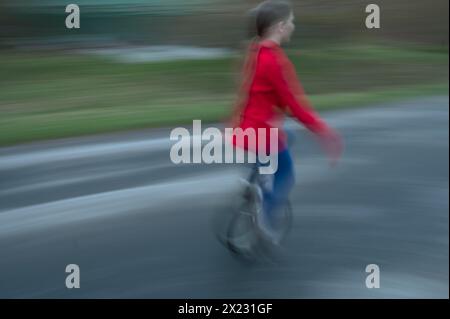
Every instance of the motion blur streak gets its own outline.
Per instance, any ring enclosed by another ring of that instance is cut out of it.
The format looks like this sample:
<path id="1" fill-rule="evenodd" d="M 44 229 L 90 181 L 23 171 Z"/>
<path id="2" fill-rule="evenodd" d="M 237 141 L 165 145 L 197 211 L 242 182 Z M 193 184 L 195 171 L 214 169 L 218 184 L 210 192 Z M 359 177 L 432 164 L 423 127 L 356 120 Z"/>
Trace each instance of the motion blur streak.
<path id="1" fill-rule="evenodd" d="M 381 29 L 366 29 L 366 6 L 371 2 L 364 0 L 293 0 L 296 29 L 291 41 L 285 48 L 315 109 L 344 135 L 345 154 L 337 168 L 331 169 L 313 137 L 296 123 L 288 122 L 299 133 L 292 151 L 295 162 L 297 183 L 291 198 L 294 216 L 293 228 L 285 247 L 274 261 L 249 264 L 238 261 L 215 239 L 215 226 L 224 224 L 239 193 L 238 182 L 244 168 L 233 164 L 173 164 L 170 159 L 170 131 L 179 126 L 190 128 L 194 120 L 222 129 L 237 98 L 243 54 L 251 36 L 246 13 L 261 1 L 257 0 L 73 0 L 80 7 L 80 28 L 66 28 L 66 0 L 0 0 L 0 298 L 140 297 L 307 298 L 321 297 L 390 298 L 449 298 L 448 196 L 449 126 L 448 0 L 379 0 Z M 366 289 L 366 268 L 370 263 L 380 266 L 380 289 Z M 80 266 L 80 289 L 67 289 L 65 268 L 70 264 Z"/>
<path id="2" fill-rule="evenodd" d="M 2 149 L 3 154 L 31 159 L 19 168 L 0 167 L 1 181 L 0 203 L 1 297 L 181 297 L 287 297 L 360 297 L 364 298 L 391 297 L 448 297 L 448 97 L 435 97 L 358 110 L 330 113 L 325 117 L 343 133 L 347 142 L 346 156 L 337 170 L 330 170 L 320 152 L 305 131 L 301 130 L 294 150 L 298 182 L 293 195 L 295 223 L 285 251 L 276 264 L 247 265 L 236 260 L 215 240 L 210 223 L 217 214 L 227 214 L 237 190 L 236 185 L 240 170 L 228 165 L 173 165 L 168 158 L 169 142 L 166 149 L 149 147 L 123 152 L 122 147 L 143 139 L 150 141 L 159 134 L 152 132 L 74 139 L 71 146 L 76 149 L 88 144 L 92 150 L 117 143 L 116 151 L 103 155 L 73 158 L 56 155 L 54 160 L 32 162 L 33 155 L 48 152 L 65 154 L 66 144 L 50 143 Z M 81 289 L 68 291 L 64 285 L 64 268 L 69 263 L 79 264 L 81 272 Z M 364 267 L 372 262 L 381 267 L 381 289 L 366 289 Z"/>

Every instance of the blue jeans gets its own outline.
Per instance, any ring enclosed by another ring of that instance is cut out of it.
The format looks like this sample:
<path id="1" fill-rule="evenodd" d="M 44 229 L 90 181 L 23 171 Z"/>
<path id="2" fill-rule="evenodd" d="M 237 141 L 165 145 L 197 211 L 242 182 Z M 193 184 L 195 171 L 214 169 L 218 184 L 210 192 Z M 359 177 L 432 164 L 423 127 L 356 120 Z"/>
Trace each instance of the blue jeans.
<path id="1" fill-rule="evenodd" d="M 278 153 L 278 168 L 276 172 L 270 176 L 272 181 L 271 190 L 263 190 L 264 199 L 263 206 L 264 211 L 269 220 L 273 223 L 276 219 L 276 215 L 280 208 L 283 208 L 287 203 L 290 191 L 291 191 L 295 183 L 295 176 L 293 162 L 288 148 L 286 147 L 284 150 Z"/>

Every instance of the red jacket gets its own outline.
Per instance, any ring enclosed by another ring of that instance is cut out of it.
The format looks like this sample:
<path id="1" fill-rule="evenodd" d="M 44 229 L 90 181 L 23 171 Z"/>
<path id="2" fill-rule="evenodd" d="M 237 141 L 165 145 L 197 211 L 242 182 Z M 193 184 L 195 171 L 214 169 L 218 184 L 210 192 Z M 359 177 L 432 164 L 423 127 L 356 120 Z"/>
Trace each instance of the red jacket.
<path id="1" fill-rule="evenodd" d="M 278 128 L 278 152 L 286 147 L 286 135 L 282 128 L 284 120 L 284 113 L 289 112 L 309 129 L 315 133 L 322 135 L 330 131 L 328 127 L 312 109 L 306 97 L 302 87 L 297 77 L 294 67 L 280 46 L 272 41 L 267 40 L 251 45 L 244 66 L 244 78 L 238 102 L 236 106 L 235 115 L 240 115 L 240 119 L 233 125 L 243 129 L 252 128 L 258 132 L 257 140 L 267 137 L 266 150 L 269 150 L 269 141 L 268 134 L 270 128 Z M 240 139 L 234 134 L 233 139 L 233 144 L 244 149 L 257 152 L 261 150 L 256 142 L 256 149 L 245 139 Z M 258 128 L 264 129 L 258 131 Z"/>

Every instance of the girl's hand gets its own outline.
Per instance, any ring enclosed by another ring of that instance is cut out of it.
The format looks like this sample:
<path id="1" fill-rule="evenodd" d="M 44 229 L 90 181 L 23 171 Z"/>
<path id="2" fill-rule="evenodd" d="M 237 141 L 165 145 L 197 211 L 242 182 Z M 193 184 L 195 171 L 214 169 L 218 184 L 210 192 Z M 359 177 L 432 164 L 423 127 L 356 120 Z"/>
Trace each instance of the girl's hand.
<path id="1" fill-rule="evenodd" d="M 343 152 L 343 141 L 341 137 L 338 132 L 332 129 L 328 129 L 324 134 L 320 134 L 320 140 L 321 144 L 324 149 L 330 160 L 330 166 L 334 168 L 337 164 Z"/>

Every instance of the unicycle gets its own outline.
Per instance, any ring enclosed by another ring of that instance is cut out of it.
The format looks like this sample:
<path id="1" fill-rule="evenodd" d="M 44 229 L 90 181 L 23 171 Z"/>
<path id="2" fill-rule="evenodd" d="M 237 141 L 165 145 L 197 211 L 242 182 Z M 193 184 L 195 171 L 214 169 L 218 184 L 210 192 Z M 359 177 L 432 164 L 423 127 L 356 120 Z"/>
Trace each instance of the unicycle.
<path id="1" fill-rule="evenodd" d="M 237 205 L 232 217 L 226 228 L 226 232 L 224 242 L 230 251 L 243 257 L 250 258 L 254 258 L 266 253 L 271 247 L 271 242 L 262 233 L 257 223 L 258 214 L 262 214 L 263 194 L 263 186 L 264 180 L 267 176 L 261 175 L 257 165 L 254 165 L 251 172 L 250 177 L 246 180 L 242 180 L 242 190 L 239 196 Z M 277 243 L 281 244 L 285 240 L 291 228 L 293 217 L 292 210 L 289 200 L 279 213 L 276 231 Z"/>

